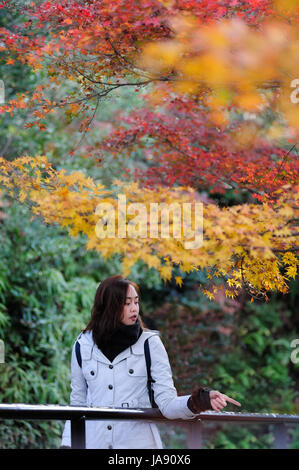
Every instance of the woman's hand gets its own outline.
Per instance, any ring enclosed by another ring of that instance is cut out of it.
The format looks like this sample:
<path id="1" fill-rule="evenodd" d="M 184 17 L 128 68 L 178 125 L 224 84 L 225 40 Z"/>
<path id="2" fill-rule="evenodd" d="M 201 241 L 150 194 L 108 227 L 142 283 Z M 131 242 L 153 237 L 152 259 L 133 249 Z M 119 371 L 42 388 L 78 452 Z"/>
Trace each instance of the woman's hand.
<path id="1" fill-rule="evenodd" d="M 219 411 L 227 405 L 227 401 L 235 405 L 240 406 L 242 405 L 240 403 L 224 394 L 223 394 L 216 390 L 212 390 L 209 392 L 211 405 L 214 411 Z"/>

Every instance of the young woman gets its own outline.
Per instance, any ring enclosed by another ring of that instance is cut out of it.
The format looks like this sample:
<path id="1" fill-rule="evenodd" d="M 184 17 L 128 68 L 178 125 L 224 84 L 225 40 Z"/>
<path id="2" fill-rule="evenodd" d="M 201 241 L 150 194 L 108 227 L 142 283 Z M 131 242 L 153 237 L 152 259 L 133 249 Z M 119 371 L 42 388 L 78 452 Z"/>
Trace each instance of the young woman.
<path id="1" fill-rule="evenodd" d="M 224 394 L 206 387 L 195 387 L 191 396 L 178 396 L 173 383 L 172 374 L 167 353 L 157 331 L 146 329 L 140 316 L 141 312 L 139 305 L 140 293 L 137 285 L 119 275 L 108 277 L 97 287 L 90 322 L 76 340 L 80 343 L 81 367 L 79 366 L 74 343 L 71 362 L 71 387 L 70 404 L 77 406 L 147 408 L 151 407 L 147 383 L 147 371 L 144 350 L 144 342 L 148 339 L 151 361 L 151 374 L 153 381 L 154 400 L 163 415 L 169 419 L 192 419 L 202 411 L 210 409 L 219 411 L 229 402 L 241 407 L 241 404 Z M 164 448 L 156 424 L 137 421 L 111 421 L 86 421 L 86 448 L 107 449 L 159 449 Z M 60 448 L 70 447 L 70 421 L 66 421 Z"/>

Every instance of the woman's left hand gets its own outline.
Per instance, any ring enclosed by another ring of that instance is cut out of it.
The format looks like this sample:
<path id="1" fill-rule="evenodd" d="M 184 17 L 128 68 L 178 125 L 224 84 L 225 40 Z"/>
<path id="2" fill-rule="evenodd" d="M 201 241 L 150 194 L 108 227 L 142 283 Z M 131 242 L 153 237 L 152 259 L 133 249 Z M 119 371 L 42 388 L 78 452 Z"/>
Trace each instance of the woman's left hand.
<path id="1" fill-rule="evenodd" d="M 223 394 L 216 390 L 212 390 L 208 393 L 210 394 L 210 399 L 211 405 L 214 411 L 219 411 L 227 405 L 227 401 L 235 405 L 240 406 L 242 405 L 240 403 L 224 394 Z"/>

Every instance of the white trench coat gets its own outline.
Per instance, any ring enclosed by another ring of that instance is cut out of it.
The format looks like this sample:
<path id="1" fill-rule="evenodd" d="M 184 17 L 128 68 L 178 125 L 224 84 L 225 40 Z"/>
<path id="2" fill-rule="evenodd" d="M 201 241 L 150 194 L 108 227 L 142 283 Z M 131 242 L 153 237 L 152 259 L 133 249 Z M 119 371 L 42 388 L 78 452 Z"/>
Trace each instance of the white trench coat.
<path id="1" fill-rule="evenodd" d="M 111 363 L 92 340 L 92 331 L 79 335 L 82 363 L 82 369 L 78 364 L 75 352 L 75 344 L 72 351 L 71 366 L 71 384 L 70 405 L 80 406 L 146 408 L 151 408 L 147 386 L 147 374 L 144 350 L 144 341 L 149 337 L 149 346 L 151 358 L 151 373 L 153 380 L 154 399 L 163 415 L 169 419 L 191 419 L 198 415 L 193 414 L 187 406 L 187 401 L 190 395 L 178 397 L 173 381 L 171 369 L 167 353 L 157 331 L 143 331 L 137 342 L 120 353 Z M 156 424 L 137 421 L 104 421 L 86 420 L 86 448 L 95 449 L 158 449 L 164 448 Z M 61 445 L 71 446 L 70 431 L 70 421 L 66 421 L 62 437 Z"/>

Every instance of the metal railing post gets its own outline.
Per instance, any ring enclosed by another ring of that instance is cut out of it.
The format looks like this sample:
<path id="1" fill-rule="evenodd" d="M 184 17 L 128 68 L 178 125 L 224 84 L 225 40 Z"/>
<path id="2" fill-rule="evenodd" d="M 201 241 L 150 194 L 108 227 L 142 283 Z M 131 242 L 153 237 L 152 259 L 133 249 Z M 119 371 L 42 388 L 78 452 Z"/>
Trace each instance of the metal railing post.
<path id="1" fill-rule="evenodd" d="M 85 420 L 85 416 L 80 416 L 82 417 L 71 419 L 71 448 L 74 449 L 85 449 L 86 445 L 86 435 Z"/>
<path id="2" fill-rule="evenodd" d="M 286 449 L 287 447 L 288 439 L 286 427 L 284 423 L 279 423 L 274 425 L 275 449 Z"/>
<path id="3" fill-rule="evenodd" d="M 202 425 L 201 421 L 198 420 L 198 421 L 188 425 L 188 432 L 187 443 L 188 449 L 200 449 L 202 446 Z"/>

